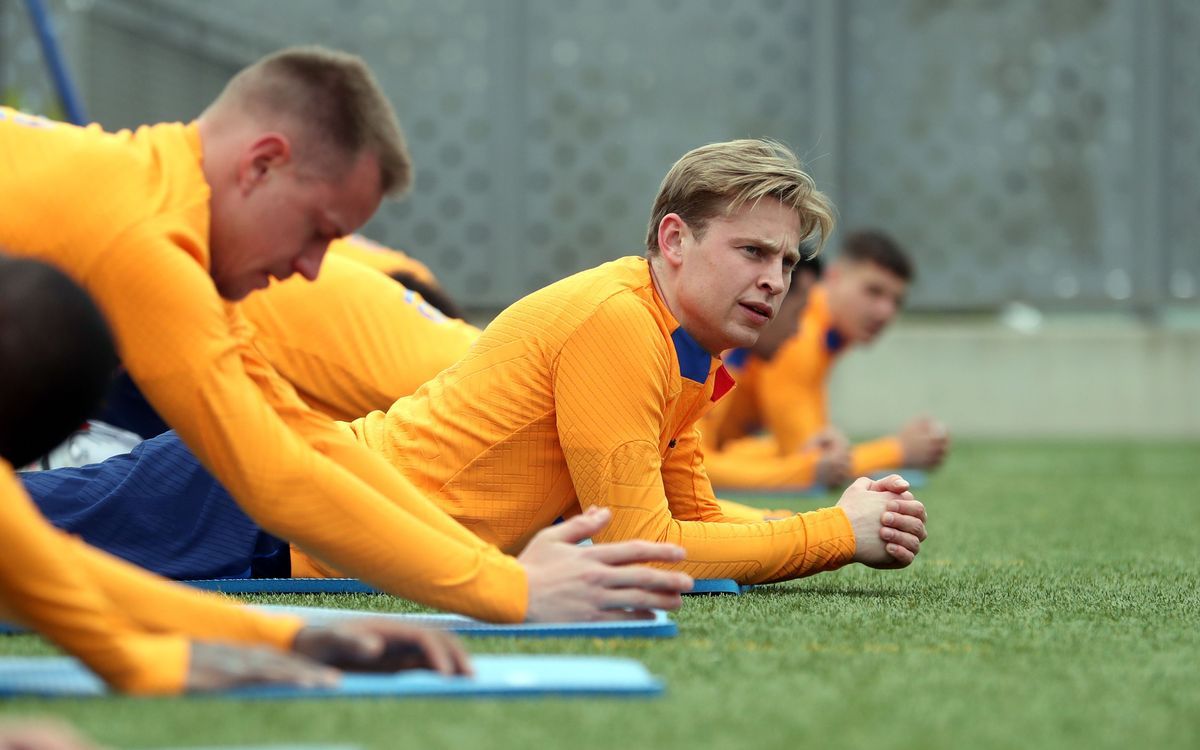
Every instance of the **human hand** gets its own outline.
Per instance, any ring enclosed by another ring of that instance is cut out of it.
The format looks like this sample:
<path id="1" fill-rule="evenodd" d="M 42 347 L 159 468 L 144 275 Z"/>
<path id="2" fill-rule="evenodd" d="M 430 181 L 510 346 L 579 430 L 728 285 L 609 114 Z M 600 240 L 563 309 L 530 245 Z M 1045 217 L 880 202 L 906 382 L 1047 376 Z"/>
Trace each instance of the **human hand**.
<path id="1" fill-rule="evenodd" d="M 926 525 L 927 515 L 923 504 L 913 498 L 906 481 L 897 475 L 892 475 L 874 483 L 868 478 L 859 478 L 843 494 L 837 505 L 846 513 L 851 524 L 856 541 L 855 561 L 875 568 L 890 569 L 905 567 L 913 562 L 927 536 Z"/>
<path id="2" fill-rule="evenodd" d="M 445 631 L 408 625 L 384 619 L 363 618 L 342 621 L 320 626 L 310 625 L 300 629 L 293 644 L 293 651 L 317 662 L 346 671 L 391 672 L 414 669 L 431 669 L 445 675 L 474 675 L 467 654 L 457 637 Z"/>
<path id="3" fill-rule="evenodd" d="M 338 671 L 296 654 L 291 654 L 260 646 L 244 646 L 192 640 L 185 689 L 189 692 L 207 692 L 258 684 L 278 684 L 312 688 L 336 686 L 340 678 Z"/>
<path id="4" fill-rule="evenodd" d="M 848 449 L 829 448 L 819 450 L 814 472 L 814 483 L 826 487 L 835 487 L 843 485 L 849 480 L 852 463 L 851 453 Z"/>
<path id="5" fill-rule="evenodd" d="M 931 469 L 938 467 L 945 458 L 949 447 L 949 432 L 943 424 L 932 418 L 922 416 L 909 421 L 899 432 L 898 437 L 901 444 L 905 466 L 916 468 Z"/>
<path id="6" fill-rule="evenodd" d="M 611 519 L 611 510 L 593 507 L 583 513 L 539 532 L 517 558 L 527 572 L 529 592 L 528 621 L 554 622 L 641 619 L 651 616 L 650 609 L 676 610 L 682 605 L 681 593 L 692 590 L 692 578 L 686 574 L 645 567 L 639 563 L 674 562 L 684 559 L 684 550 L 677 546 L 639 540 L 581 546 L 577 543 L 601 531 Z"/>
<path id="7" fill-rule="evenodd" d="M 41 719 L 24 719 L 19 722 L 0 726 L 0 750 L 97 750 L 97 746 L 82 737 L 70 726 L 57 720 Z"/>
<path id="8" fill-rule="evenodd" d="M 851 446 L 849 440 L 842 431 L 834 426 L 830 425 L 811 436 L 803 445 L 801 449 L 836 450 L 848 452 Z"/>

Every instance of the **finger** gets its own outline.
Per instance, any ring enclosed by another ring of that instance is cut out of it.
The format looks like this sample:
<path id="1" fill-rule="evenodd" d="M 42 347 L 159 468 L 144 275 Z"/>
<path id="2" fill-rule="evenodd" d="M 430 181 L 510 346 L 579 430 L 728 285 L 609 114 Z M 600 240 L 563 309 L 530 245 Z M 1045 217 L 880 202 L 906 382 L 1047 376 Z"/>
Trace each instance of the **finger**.
<path id="1" fill-rule="evenodd" d="M 445 634 L 435 631 L 421 631 L 414 641 L 427 664 L 436 672 L 448 676 L 456 674 L 454 660 L 450 654 L 447 642 L 441 637 Z"/>
<path id="2" fill-rule="evenodd" d="M 927 538 L 927 533 L 925 525 L 920 519 L 916 517 L 888 511 L 882 515 L 881 522 L 885 527 L 889 527 L 912 535 L 923 541 Z"/>
<path id="3" fill-rule="evenodd" d="M 681 593 L 689 591 L 693 588 L 694 582 L 690 575 L 676 571 L 666 571 L 638 565 L 626 565 L 624 566 L 606 566 L 597 578 L 599 584 L 606 588 L 634 588 L 671 593 Z"/>
<path id="4" fill-rule="evenodd" d="M 678 609 L 682 604 L 682 597 L 677 593 L 657 592 L 634 588 L 626 589 L 607 589 L 600 598 L 600 608 L 607 610 L 629 609 L 634 610 L 643 610 L 660 609 L 671 610 Z"/>
<path id="5" fill-rule="evenodd" d="M 655 618 L 655 611 L 647 609 L 615 609 L 613 610 L 597 610 L 592 619 L 594 621 L 624 621 L 651 620 Z"/>
<path id="6" fill-rule="evenodd" d="M 920 501 L 912 500 L 906 500 L 902 498 L 892 498 L 886 504 L 886 510 L 918 518 L 923 522 L 927 522 L 928 519 L 925 507 Z"/>
<path id="7" fill-rule="evenodd" d="M 593 506 L 584 512 L 561 523 L 542 530 L 535 536 L 535 540 L 563 542 L 569 544 L 575 544 L 592 536 L 604 528 L 612 517 L 610 509 Z"/>
<path id="8" fill-rule="evenodd" d="M 454 674 L 469 677 L 475 676 L 475 671 L 466 648 L 458 637 L 451 633 L 446 632 L 442 634 L 445 640 L 447 651 L 453 663 Z"/>
<path id="9" fill-rule="evenodd" d="M 871 490 L 872 480 L 867 477 L 859 477 L 851 483 L 848 489 Z"/>
<path id="10" fill-rule="evenodd" d="M 886 552 L 902 567 L 909 565 L 915 560 L 915 554 L 902 546 L 895 544 L 887 544 L 885 547 Z"/>
<path id="11" fill-rule="evenodd" d="M 600 562 L 612 565 L 622 565 L 634 563 L 659 562 L 675 562 L 684 559 L 685 551 L 681 546 L 650 542 L 643 540 L 631 540 L 629 541 L 596 544 L 581 551 L 584 555 Z"/>
<path id="12" fill-rule="evenodd" d="M 883 478 L 872 483 L 871 490 L 878 491 L 892 492 L 898 494 L 907 491 L 910 487 L 910 483 L 898 474 L 891 474 Z"/>
<path id="13" fill-rule="evenodd" d="M 879 533 L 882 540 L 894 545 L 899 545 L 911 551 L 914 555 L 919 552 L 921 541 L 914 535 L 888 527 L 882 527 Z"/>

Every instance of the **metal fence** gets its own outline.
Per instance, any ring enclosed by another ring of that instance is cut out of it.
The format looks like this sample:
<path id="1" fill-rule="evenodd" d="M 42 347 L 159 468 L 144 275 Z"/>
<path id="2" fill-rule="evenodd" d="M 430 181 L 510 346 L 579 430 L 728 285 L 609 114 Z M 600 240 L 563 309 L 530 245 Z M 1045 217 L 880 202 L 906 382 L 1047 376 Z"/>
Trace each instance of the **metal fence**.
<path id="1" fill-rule="evenodd" d="M 620 255 L 640 252 L 649 208 L 661 176 L 682 152 L 709 141 L 764 135 L 792 144 L 839 206 L 842 227 L 877 226 L 893 232 L 917 259 L 920 279 L 912 303 L 926 309 L 987 309 L 1016 299 L 1046 308 L 1143 310 L 1200 303 L 1200 7 L 1194 0 L 724 0 L 238 0 L 59 0 L 51 4 L 92 118 L 112 128 L 194 116 L 238 67 L 281 45 L 318 42 L 365 56 L 396 105 L 419 168 L 415 193 L 403 203 L 386 205 L 366 230 L 375 238 L 419 255 L 472 307 L 500 306 L 554 279 Z M 54 105 L 21 2 L 0 0 L 0 93 L 32 110 L 52 113 Z"/>

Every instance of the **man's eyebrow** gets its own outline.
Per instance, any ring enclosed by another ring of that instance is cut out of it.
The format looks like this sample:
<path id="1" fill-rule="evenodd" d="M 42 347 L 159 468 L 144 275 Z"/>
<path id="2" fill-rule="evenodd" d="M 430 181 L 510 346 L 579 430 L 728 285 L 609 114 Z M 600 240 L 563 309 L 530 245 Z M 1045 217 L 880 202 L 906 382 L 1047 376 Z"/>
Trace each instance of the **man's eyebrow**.
<path id="1" fill-rule="evenodd" d="M 736 246 L 744 246 L 751 245 L 761 247 L 769 250 L 773 254 L 782 254 L 795 264 L 799 262 L 801 258 L 799 249 L 795 247 L 785 247 L 784 241 L 774 241 L 760 237 L 744 236 L 733 239 Z"/>

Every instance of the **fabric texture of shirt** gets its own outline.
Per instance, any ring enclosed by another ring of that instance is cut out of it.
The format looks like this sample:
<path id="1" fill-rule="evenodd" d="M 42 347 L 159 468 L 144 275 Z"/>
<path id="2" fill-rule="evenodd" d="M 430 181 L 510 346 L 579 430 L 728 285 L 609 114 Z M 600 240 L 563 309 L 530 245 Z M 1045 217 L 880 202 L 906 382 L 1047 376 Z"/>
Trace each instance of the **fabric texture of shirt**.
<path id="1" fill-rule="evenodd" d="M 398 273 L 406 273 L 423 282 L 432 286 L 440 287 L 440 283 L 426 265 L 400 250 L 388 247 L 359 234 L 354 234 L 330 242 L 328 252 L 330 256 L 347 258 L 356 261 L 388 276 Z"/>
<path id="2" fill-rule="evenodd" d="M 335 419 L 350 421 L 373 411 L 387 409 L 395 399 L 412 393 L 423 383 L 460 358 L 478 337 L 480 330 L 460 320 L 446 317 L 416 293 L 357 261 L 333 252 L 334 242 L 315 283 L 297 277 L 281 282 L 273 282 L 267 290 L 251 295 L 239 305 L 254 328 L 255 346 L 275 369 L 294 386 L 302 399 L 315 409 Z"/>
<path id="3" fill-rule="evenodd" d="M 219 597 L 165 581 L 91 547 L 51 527 L 34 508 L 7 464 L 0 460 L 0 541 L 5 551 L 0 557 L 0 616 L 22 623 L 77 657 L 114 688 L 136 694 L 171 694 L 185 689 L 191 639 L 265 645 L 288 650 L 303 623 L 298 618 L 267 616 Z"/>
<path id="4" fill-rule="evenodd" d="M 112 326 L 124 366 L 149 401 L 253 518 L 268 531 L 385 590 L 434 606 L 496 621 L 522 621 L 528 601 L 526 577 L 519 563 L 467 532 L 381 460 L 352 441 L 325 416 L 308 407 L 253 346 L 253 331 L 236 306 L 222 302 L 208 273 L 209 189 L 202 170 L 202 146 L 197 125 L 166 124 L 109 134 L 94 126 L 78 128 L 0 108 L 0 205 L 5 206 L 0 245 L 14 254 L 44 260 L 61 268 L 92 295 Z"/>
<path id="5" fill-rule="evenodd" d="M 624 258 L 565 279 L 520 300 L 497 317 L 460 361 L 385 412 L 375 412 L 348 425 L 359 439 L 377 451 L 469 530 L 510 553 L 523 548 L 533 534 L 558 518 L 595 505 L 611 508 L 614 520 L 594 538 L 596 542 L 639 539 L 680 544 L 687 550 L 686 561 L 669 565 L 698 577 L 726 577 L 749 583 L 784 580 L 838 567 L 853 558 L 855 540 L 844 512 L 834 507 L 773 522 L 745 523 L 722 514 L 705 471 L 695 423 L 732 384 L 726 370 L 681 328 L 655 290 L 648 265 L 643 258 Z"/>

